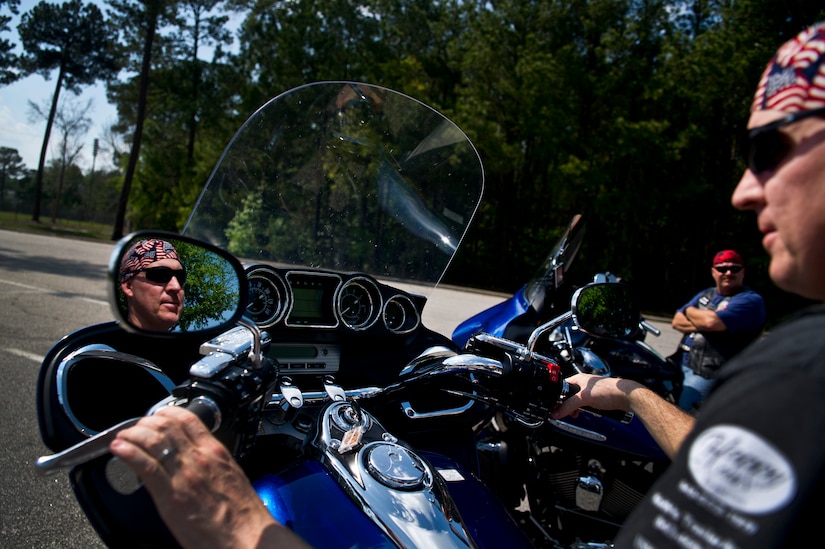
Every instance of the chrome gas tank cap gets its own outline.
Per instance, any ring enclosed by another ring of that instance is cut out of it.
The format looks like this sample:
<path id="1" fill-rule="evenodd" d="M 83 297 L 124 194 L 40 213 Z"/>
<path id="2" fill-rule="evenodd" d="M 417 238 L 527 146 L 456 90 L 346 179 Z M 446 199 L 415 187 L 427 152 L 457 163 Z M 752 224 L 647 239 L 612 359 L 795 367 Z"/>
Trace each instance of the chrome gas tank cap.
<path id="1" fill-rule="evenodd" d="M 415 490 L 431 483 L 431 476 L 428 468 L 420 458 L 410 450 L 400 445 L 387 442 L 375 442 L 364 448 L 364 462 L 367 470 L 373 478 L 390 488 L 404 490 Z"/>

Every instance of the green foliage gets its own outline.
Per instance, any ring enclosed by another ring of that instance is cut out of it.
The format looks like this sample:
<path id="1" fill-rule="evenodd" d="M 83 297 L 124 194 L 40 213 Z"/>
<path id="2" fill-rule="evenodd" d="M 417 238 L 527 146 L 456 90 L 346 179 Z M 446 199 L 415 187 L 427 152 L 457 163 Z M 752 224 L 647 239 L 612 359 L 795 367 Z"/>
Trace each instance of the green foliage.
<path id="1" fill-rule="evenodd" d="M 19 76 L 18 69 L 18 56 L 13 52 L 14 48 L 14 44 L 3 36 L 0 40 L 0 85 L 8 84 L 15 81 Z M 6 7 L 11 14 L 18 14 L 19 0 L 0 0 L 0 9 Z M 12 18 L 9 14 L 2 13 L 0 16 L 0 33 L 5 33 L 10 30 L 8 25 Z"/>
<path id="2" fill-rule="evenodd" d="M 119 68 L 113 55 L 112 32 L 106 22 L 100 9 L 94 4 L 85 4 L 80 0 L 70 0 L 60 5 L 40 1 L 30 12 L 23 14 L 18 30 L 25 53 L 21 61 L 27 73 L 38 72 L 48 80 L 53 70 L 58 70 L 58 75 L 66 89 L 79 94 L 80 86 L 91 84 L 98 80 L 112 78 Z"/>
<path id="3" fill-rule="evenodd" d="M 400 90 L 439 109 L 457 122 L 476 144 L 486 168 L 486 198 L 446 281 L 511 292 L 527 280 L 572 215 L 580 211 L 588 217 L 588 234 L 572 275 L 581 283 L 598 271 L 611 270 L 633 285 L 642 308 L 668 314 L 709 281 L 707 264 L 716 249 L 735 247 L 749 259 L 748 283 L 766 295 L 777 316 L 795 302 L 771 287 L 766 270 L 767 261 L 751 216 L 737 212 L 730 206 L 730 194 L 743 170 L 740 141 L 757 79 L 775 48 L 806 25 L 825 18 L 821 0 L 710 0 L 567 0 L 433 1 L 421 0 L 235 0 L 231 1 L 109 0 L 132 77 L 108 86 L 120 114 L 117 130 L 130 137 L 138 119 L 139 78 L 147 12 L 163 16 L 152 52 L 152 77 L 147 85 L 145 138 L 128 204 L 131 227 L 181 228 L 221 152 L 246 117 L 271 97 L 310 81 L 346 79 L 366 81 Z M 300 238 L 288 231 L 291 221 L 261 219 L 256 194 L 247 196 L 229 237 L 237 254 L 253 253 L 258 245 L 301 246 Z M 236 53 L 229 53 L 224 15 L 233 8 L 243 13 Z M 210 60 L 200 53 L 205 43 L 215 47 Z M 323 236 L 323 219 L 307 225 Z"/>

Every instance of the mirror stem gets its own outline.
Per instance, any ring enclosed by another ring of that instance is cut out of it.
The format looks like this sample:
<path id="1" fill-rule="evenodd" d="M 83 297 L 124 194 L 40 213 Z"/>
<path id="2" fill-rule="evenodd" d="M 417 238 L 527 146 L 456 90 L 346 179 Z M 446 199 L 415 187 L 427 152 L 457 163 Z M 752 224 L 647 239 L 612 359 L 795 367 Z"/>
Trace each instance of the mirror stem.
<path id="1" fill-rule="evenodd" d="M 561 315 L 537 327 L 531 334 L 527 343 L 527 348 L 532 352 L 533 352 L 538 341 L 542 334 L 567 321 L 573 316 L 572 311 L 567 311 Z"/>
<path id="2" fill-rule="evenodd" d="M 256 323 L 244 316 L 239 319 L 239 324 L 249 329 L 252 334 L 252 348 L 250 352 L 250 360 L 256 368 L 260 368 L 263 360 L 261 347 L 262 335 L 261 331 Z"/>

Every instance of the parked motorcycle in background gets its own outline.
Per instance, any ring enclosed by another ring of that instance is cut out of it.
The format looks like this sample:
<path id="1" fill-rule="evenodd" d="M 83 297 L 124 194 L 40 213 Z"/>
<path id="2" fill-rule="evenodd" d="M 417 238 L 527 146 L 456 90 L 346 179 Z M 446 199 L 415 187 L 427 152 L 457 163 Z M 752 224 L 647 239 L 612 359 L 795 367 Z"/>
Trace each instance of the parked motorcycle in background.
<path id="1" fill-rule="evenodd" d="M 482 477 L 497 479 L 496 491 L 508 495 L 507 505 L 523 515 L 522 522 L 538 529 L 537 539 L 555 527 L 555 533 L 545 537 L 570 543 L 588 538 L 581 533 L 588 532 L 591 539 L 611 538 L 669 462 L 638 419 L 628 418 L 621 422 L 608 415 L 583 414 L 578 418 L 546 422 L 541 428 L 520 424 L 501 414 L 486 427 L 480 448 L 486 459 L 481 462 L 491 470 Z M 534 277 L 509 298 L 459 324 L 452 334 L 453 341 L 461 348 L 481 334 L 489 334 L 523 344 L 532 352 L 560 358 L 563 374 L 568 376 L 578 372 L 635 379 L 672 402 L 678 402 L 682 384 L 682 371 L 645 342 L 647 334 L 659 335 L 659 331 L 639 315 L 633 319 L 633 329 L 623 333 L 582 330 L 570 310 L 569 296 L 573 291 L 569 273 L 585 236 L 585 219 L 578 213 L 572 219 Z M 592 284 L 620 284 L 616 276 L 608 272 L 594 275 Z"/>
<path id="2" fill-rule="evenodd" d="M 452 340 L 461 347 L 475 333 L 488 333 L 526 344 L 538 326 L 563 313 L 569 308 L 569 297 L 574 289 L 569 281 L 571 268 L 584 239 L 586 224 L 583 216 L 578 214 L 573 217 L 560 238 L 555 244 L 534 277 L 509 298 L 496 305 L 478 313 L 460 323 L 452 333 Z M 682 378 L 681 370 L 645 342 L 647 334 L 658 336 L 660 331 L 640 316 L 638 328 L 626 337 L 618 338 L 593 337 L 578 330 L 573 322 L 569 321 L 546 339 L 532 342 L 539 350 L 555 341 L 568 337 L 573 351 L 580 354 L 586 373 L 609 374 L 638 381 L 672 402 L 678 402 Z M 592 282 L 619 282 L 618 278 L 609 271 L 592 276 Z"/>
<path id="3" fill-rule="evenodd" d="M 37 404 L 42 440 L 55 453 L 36 460 L 41 474 L 68 470 L 75 497 L 103 541 L 113 547 L 176 547 L 145 489 L 107 449 L 115 434 L 161 406 L 178 405 L 194 410 L 233 453 L 274 517 L 316 547 L 516 547 L 569 545 L 575 538 L 607 542 L 601 531 L 559 529 L 542 510 L 556 495 L 531 492 L 532 527 L 508 504 L 513 486 L 499 480 L 487 465 L 491 433 L 507 420 L 514 454 L 540 440 L 529 435 L 544 425 L 551 410 L 575 389 L 563 377 L 582 366 L 559 344 L 547 345 L 548 356 L 519 343 L 491 334 L 474 334 L 462 348 L 422 324 L 422 310 L 457 249 L 482 198 L 483 168 L 474 146 L 457 126 L 430 107 L 392 90 L 355 82 L 327 82 L 298 87 L 268 102 L 247 121 L 231 141 L 202 192 L 182 235 L 147 231 L 127 236 L 115 247 L 110 264 L 110 300 L 116 321 L 84 328 L 58 341 L 44 359 L 38 379 Z M 129 325 L 118 274 L 120 262 L 132 243 L 145 238 L 167 239 L 177 250 L 186 272 L 184 312 L 170 332 L 150 333 Z M 573 293 L 569 312 L 537 329 L 540 340 L 571 320 L 582 333 L 600 337 L 627 337 L 638 327 L 638 316 L 625 285 L 590 284 Z M 548 465 L 541 447 L 538 482 L 553 483 L 547 475 L 567 473 Z M 584 499 L 598 500 L 592 488 Z"/>

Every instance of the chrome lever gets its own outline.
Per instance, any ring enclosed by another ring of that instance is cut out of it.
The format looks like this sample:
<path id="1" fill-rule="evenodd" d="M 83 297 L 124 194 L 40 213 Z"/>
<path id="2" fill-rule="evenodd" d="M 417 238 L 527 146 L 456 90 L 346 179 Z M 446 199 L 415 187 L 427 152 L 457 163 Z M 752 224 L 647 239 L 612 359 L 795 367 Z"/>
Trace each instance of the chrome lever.
<path id="1" fill-rule="evenodd" d="M 85 463 L 108 453 L 110 443 L 119 432 L 135 425 L 142 418 L 133 418 L 122 422 L 56 454 L 41 457 L 36 460 L 35 465 L 36 470 L 42 474 L 49 474 L 63 468 L 70 468 Z"/>

